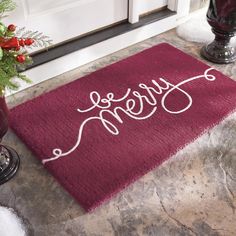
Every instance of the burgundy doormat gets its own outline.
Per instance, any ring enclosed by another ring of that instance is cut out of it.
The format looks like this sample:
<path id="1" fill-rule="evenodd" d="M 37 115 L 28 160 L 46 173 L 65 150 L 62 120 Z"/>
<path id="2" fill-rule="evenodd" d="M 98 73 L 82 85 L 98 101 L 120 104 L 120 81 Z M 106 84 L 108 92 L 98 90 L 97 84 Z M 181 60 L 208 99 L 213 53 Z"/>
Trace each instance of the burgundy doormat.
<path id="1" fill-rule="evenodd" d="M 48 170 L 87 211 L 91 210 L 135 180 L 166 160 L 205 131 L 218 123 L 236 108 L 236 83 L 219 72 L 167 44 L 161 44 L 84 77 L 14 108 L 11 112 L 11 127 L 43 163 Z"/>

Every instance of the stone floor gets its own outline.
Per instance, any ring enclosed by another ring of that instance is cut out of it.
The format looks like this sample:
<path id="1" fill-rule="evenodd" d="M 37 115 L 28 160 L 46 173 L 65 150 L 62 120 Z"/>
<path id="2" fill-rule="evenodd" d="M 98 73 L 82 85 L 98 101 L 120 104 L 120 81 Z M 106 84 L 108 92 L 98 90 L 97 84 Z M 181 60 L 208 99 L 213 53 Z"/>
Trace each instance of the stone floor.
<path id="1" fill-rule="evenodd" d="M 179 152 L 172 159 L 141 178 L 111 200 L 95 210 L 91 213 L 85 213 L 80 207 L 43 167 L 20 140 L 10 131 L 5 137 L 4 142 L 17 150 L 21 156 L 22 165 L 20 170 L 14 179 L 0 187 L 0 204 L 14 208 L 23 218 L 29 229 L 30 235 L 43 236 L 72 236 L 83 235 L 94 236 L 119 235 L 124 236 L 153 235 L 157 236 L 196 235 L 208 236 L 215 235 L 236 236 L 236 114 L 233 114 L 216 127 Z M 200 44 L 186 42 L 176 36 L 175 29 L 168 32 L 152 38 L 57 77 L 8 98 L 9 106 L 13 106 L 75 79 L 157 44 L 161 42 L 167 42 L 181 49 L 194 57 L 199 58 Z M 214 65 L 208 63 L 233 79 L 236 79 L 236 64 L 226 65 Z"/>

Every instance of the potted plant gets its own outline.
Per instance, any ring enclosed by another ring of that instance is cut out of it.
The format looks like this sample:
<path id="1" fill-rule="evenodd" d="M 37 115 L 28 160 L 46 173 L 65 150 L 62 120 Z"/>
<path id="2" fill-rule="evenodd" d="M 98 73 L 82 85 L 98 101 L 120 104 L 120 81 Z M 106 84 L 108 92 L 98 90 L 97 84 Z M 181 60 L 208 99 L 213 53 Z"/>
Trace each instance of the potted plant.
<path id="1" fill-rule="evenodd" d="M 7 13 L 15 9 L 16 5 L 12 0 L 0 0 L 0 143 L 3 137 L 6 133 L 8 129 L 8 114 L 9 114 L 7 106 L 5 99 L 5 91 L 8 89 L 12 90 L 16 90 L 20 87 L 16 80 L 22 80 L 27 82 L 31 82 L 30 79 L 20 72 L 33 62 L 32 59 L 28 53 L 26 49 L 33 47 L 47 47 L 51 44 L 51 40 L 48 37 L 37 31 L 33 31 L 27 30 L 23 27 L 18 29 L 13 23 L 7 26 L 1 22 L 1 18 L 5 17 Z M 0 185 L 4 183 L 8 180 L 15 174 L 19 166 L 20 161 L 17 153 L 11 148 L 7 146 L 0 144 Z"/>
<path id="2" fill-rule="evenodd" d="M 212 31 L 215 35 L 215 40 L 211 43 L 203 47 L 201 51 L 201 55 L 208 60 L 217 63 L 222 64 L 231 63 L 236 61 L 236 51 L 234 47 L 230 43 L 231 38 L 235 35 L 236 31 L 236 0 L 229 0 L 225 1 L 219 0 L 210 0 L 210 4 L 207 13 L 207 20 L 211 27 L 212 27 Z"/>

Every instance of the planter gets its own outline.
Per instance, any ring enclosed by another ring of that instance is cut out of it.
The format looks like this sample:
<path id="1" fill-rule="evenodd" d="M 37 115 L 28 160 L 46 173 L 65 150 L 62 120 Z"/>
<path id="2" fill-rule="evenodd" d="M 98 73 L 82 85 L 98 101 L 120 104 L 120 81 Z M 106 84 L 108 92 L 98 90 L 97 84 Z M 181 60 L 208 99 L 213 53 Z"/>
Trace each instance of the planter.
<path id="1" fill-rule="evenodd" d="M 4 96 L 0 96 L 0 142 L 2 138 L 6 133 L 8 129 L 8 109 L 5 101 L 5 97 Z"/>
<path id="2" fill-rule="evenodd" d="M 11 148 L 7 146 L 0 144 L 0 184 L 2 184 L 6 182 L 13 177 L 16 173 L 19 167 L 20 161 L 18 154 Z M 8 114 L 9 114 L 4 95 L 0 95 L 0 142 L 6 133 L 8 129 Z"/>
<path id="3" fill-rule="evenodd" d="M 211 27 L 212 27 L 212 31 L 215 35 L 215 40 L 208 45 L 203 47 L 201 51 L 201 55 L 208 60 L 213 62 L 222 64 L 231 63 L 236 60 L 236 53 L 235 48 L 231 46 L 230 42 L 231 38 L 235 35 L 236 29 L 236 0 L 229 0 L 225 1 L 221 0 L 210 0 L 210 5 L 207 14 L 207 20 Z"/>

